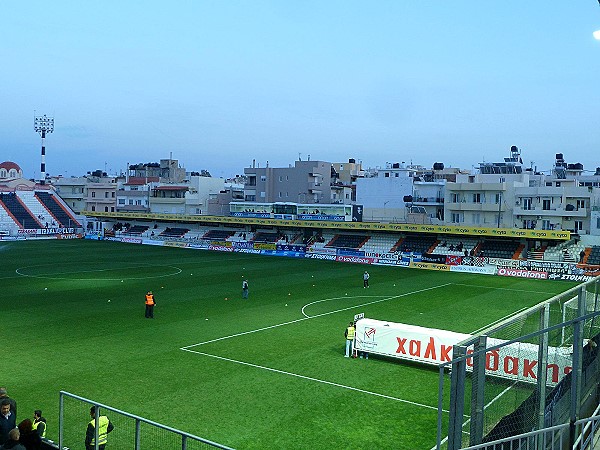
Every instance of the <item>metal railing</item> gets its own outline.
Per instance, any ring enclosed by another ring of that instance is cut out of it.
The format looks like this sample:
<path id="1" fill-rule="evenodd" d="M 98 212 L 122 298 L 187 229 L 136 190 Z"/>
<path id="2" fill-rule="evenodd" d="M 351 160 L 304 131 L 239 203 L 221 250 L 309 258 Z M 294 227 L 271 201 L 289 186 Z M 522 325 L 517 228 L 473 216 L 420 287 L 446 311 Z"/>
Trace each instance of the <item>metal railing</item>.
<path id="1" fill-rule="evenodd" d="M 59 448 L 80 448 L 79 444 L 82 440 L 82 431 L 85 430 L 85 425 L 90 422 L 89 407 L 96 406 L 96 420 L 101 415 L 105 415 L 110 412 L 110 421 L 115 424 L 114 431 L 108 434 L 108 438 L 111 448 L 125 448 L 139 450 L 145 449 L 149 450 L 159 448 L 179 448 L 183 450 L 214 448 L 233 450 L 229 447 L 206 439 L 144 418 L 83 397 L 64 391 L 60 391 L 59 412 Z M 77 402 L 65 406 L 65 402 L 73 399 Z M 96 435 L 96 450 L 99 440 Z M 97 433 L 98 427 L 95 427 Z"/>
<path id="2" fill-rule="evenodd" d="M 495 450 L 499 449 L 508 450 L 536 450 L 540 448 L 547 450 L 564 450 L 567 446 L 572 427 L 570 423 L 563 424 L 506 438 L 468 447 L 464 447 L 463 450 Z M 592 450 L 595 444 L 600 437 L 600 415 L 594 415 L 594 416 L 576 421 L 575 428 L 578 432 L 572 450 Z M 598 407 L 594 413 L 598 414 Z"/>

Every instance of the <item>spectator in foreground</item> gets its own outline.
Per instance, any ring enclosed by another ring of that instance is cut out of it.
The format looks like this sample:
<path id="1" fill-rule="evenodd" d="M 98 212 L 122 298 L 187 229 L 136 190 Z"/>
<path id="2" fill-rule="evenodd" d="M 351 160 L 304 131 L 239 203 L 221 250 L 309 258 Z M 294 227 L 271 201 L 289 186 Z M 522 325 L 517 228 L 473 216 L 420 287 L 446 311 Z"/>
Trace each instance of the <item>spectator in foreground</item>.
<path id="1" fill-rule="evenodd" d="M 17 405 L 16 401 L 8 396 L 6 387 L 0 387 L 0 402 L 4 400 L 4 399 L 8 399 L 10 403 L 11 407 L 11 410 L 14 414 L 16 419 L 17 411 Z"/>
<path id="2" fill-rule="evenodd" d="M 10 401 L 6 398 L 0 402 L 0 444 L 4 444 L 8 441 L 9 437 L 9 432 L 16 428 L 16 416 L 10 409 Z"/>
<path id="3" fill-rule="evenodd" d="M 8 438 L 6 442 L 0 448 L 0 450 L 10 450 L 8 449 L 17 450 L 27 450 L 19 441 L 20 437 L 20 433 L 18 428 L 12 428 L 8 434 Z"/>
<path id="4" fill-rule="evenodd" d="M 31 419 L 27 418 L 22 421 L 18 424 L 18 428 L 20 433 L 20 437 L 19 442 L 24 446 L 26 450 L 40 450 L 42 442 L 41 438 L 37 432 L 33 428 Z"/>

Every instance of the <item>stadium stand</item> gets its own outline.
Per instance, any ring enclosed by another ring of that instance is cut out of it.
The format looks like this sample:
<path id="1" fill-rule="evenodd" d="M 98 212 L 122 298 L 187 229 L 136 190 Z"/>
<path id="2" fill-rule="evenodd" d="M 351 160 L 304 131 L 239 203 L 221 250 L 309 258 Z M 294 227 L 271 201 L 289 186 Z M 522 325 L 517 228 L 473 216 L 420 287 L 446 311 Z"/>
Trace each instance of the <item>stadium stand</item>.
<path id="1" fill-rule="evenodd" d="M 437 240 L 436 236 L 408 235 L 403 239 L 395 246 L 395 250 L 405 252 L 422 253 L 427 253 L 433 247 Z"/>
<path id="2" fill-rule="evenodd" d="M 553 261 L 578 262 L 581 251 L 585 251 L 585 245 L 572 239 L 572 240 L 566 242 L 562 242 L 554 246 L 548 246 L 544 253 L 544 260 Z M 589 256 L 588 258 L 588 264 L 589 262 Z"/>
<path id="3" fill-rule="evenodd" d="M 590 265 L 600 265 L 600 246 L 592 246 L 585 262 Z"/>
<path id="4" fill-rule="evenodd" d="M 360 249 L 366 252 L 380 253 L 390 253 L 392 248 L 397 242 L 397 235 L 393 234 L 391 235 L 387 235 L 379 233 L 375 233 Z"/>
<path id="5" fill-rule="evenodd" d="M 252 240 L 255 242 L 260 243 L 276 243 L 279 239 L 281 234 L 277 233 L 257 232 L 254 236 Z"/>
<path id="6" fill-rule="evenodd" d="M 186 233 L 190 231 L 188 228 L 174 228 L 168 227 L 158 235 L 164 238 L 182 238 Z"/>
<path id="7" fill-rule="evenodd" d="M 216 229 L 212 229 L 208 231 L 202 236 L 202 239 L 218 241 L 221 241 L 226 240 L 236 233 L 234 232 L 236 231 L 226 230 Z"/>
<path id="8" fill-rule="evenodd" d="M 519 242 L 511 241 L 485 240 L 480 246 L 478 251 L 480 256 L 483 253 L 484 256 L 498 258 L 513 259 L 519 250 L 519 249 L 523 247 Z"/>
<path id="9" fill-rule="evenodd" d="M 63 227 L 71 226 L 76 227 L 81 227 L 81 226 L 74 217 L 70 215 L 56 198 L 56 196 L 47 192 L 37 191 L 36 190 L 35 195 L 38 199 L 51 214 L 59 224 Z"/>
<path id="10" fill-rule="evenodd" d="M 24 205 L 15 193 L 11 192 L 12 193 L 0 193 L 0 203 L 17 224 L 22 228 L 33 229 L 40 229 L 44 228 L 40 223 L 38 219 L 32 215 L 28 208 Z"/>
<path id="11" fill-rule="evenodd" d="M 344 235 L 340 234 L 334 236 L 333 239 L 326 244 L 325 247 L 336 248 L 354 249 L 357 250 L 361 248 L 369 239 L 369 236 L 361 235 Z"/>
<path id="12" fill-rule="evenodd" d="M 463 256 L 466 249 L 468 254 L 475 252 L 480 240 L 471 238 L 448 237 L 448 239 L 442 238 L 435 248 L 433 253 L 443 255 L 448 255 Z"/>
<path id="13" fill-rule="evenodd" d="M 134 225 L 122 233 L 126 235 L 139 236 L 150 228 L 148 227 L 150 226 Z"/>

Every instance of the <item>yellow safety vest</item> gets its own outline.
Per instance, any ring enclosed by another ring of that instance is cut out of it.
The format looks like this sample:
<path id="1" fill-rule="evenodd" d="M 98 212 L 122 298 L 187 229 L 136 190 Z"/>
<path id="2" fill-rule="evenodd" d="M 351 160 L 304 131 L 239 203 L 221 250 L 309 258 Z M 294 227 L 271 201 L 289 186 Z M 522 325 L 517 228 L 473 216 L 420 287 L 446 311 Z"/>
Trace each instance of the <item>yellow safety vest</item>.
<path id="1" fill-rule="evenodd" d="M 33 428 L 37 433 L 38 425 L 41 423 L 45 424 L 44 425 L 44 430 L 42 434 L 40 436 L 43 438 L 45 438 L 46 434 L 46 430 L 47 426 L 46 422 L 40 421 L 42 420 L 35 420 L 34 418 L 33 424 Z"/>
<path id="2" fill-rule="evenodd" d="M 353 340 L 355 336 L 355 328 L 353 327 L 348 327 L 347 330 L 347 339 L 349 340 Z"/>
<path id="3" fill-rule="evenodd" d="M 106 416 L 100 416 L 99 418 L 98 441 L 98 445 L 102 445 L 107 443 L 107 439 L 109 420 Z M 91 419 L 90 424 L 95 428 L 95 419 Z M 95 435 L 91 441 L 90 445 L 95 445 Z"/>

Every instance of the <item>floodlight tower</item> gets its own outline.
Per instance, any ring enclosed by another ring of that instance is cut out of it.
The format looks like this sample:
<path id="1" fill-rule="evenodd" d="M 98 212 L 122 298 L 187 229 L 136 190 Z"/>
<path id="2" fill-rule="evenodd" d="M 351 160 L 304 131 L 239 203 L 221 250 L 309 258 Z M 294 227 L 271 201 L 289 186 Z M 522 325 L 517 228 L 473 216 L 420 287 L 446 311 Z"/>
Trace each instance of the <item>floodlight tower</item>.
<path id="1" fill-rule="evenodd" d="M 40 184 L 44 185 L 46 177 L 45 164 L 45 137 L 47 132 L 51 134 L 54 130 L 54 118 L 52 117 L 50 118 L 45 115 L 41 116 L 34 116 L 34 130 L 41 134 L 41 155 L 40 178 Z"/>

